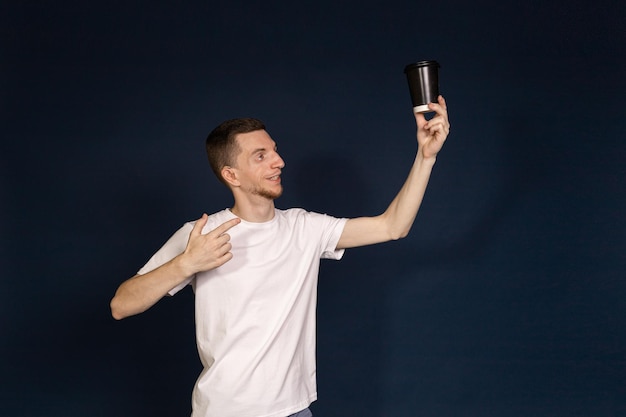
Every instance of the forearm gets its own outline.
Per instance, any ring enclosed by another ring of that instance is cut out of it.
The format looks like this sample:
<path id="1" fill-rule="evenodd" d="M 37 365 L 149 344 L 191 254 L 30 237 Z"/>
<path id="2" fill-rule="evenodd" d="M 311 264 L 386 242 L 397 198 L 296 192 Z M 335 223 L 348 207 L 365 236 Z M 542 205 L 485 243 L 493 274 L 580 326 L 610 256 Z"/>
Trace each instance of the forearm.
<path id="1" fill-rule="evenodd" d="M 410 231 L 422 202 L 436 158 L 424 158 L 422 153 L 418 152 L 410 172 L 405 182 L 400 190 L 381 217 L 386 225 L 390 238 L 394 240 L 405 237 Z"/>
<path id="2" fill-rule="evenodd" d="M 422 113 L 416 113 L 418 149 L 416 157 L 407 179 L 396 196 L 383 214 L 373 217 L 361 217 L 347 220 L 337 245 L 337 249 L 342 249 L 379 243 L 404 237 L 409 233 L 423 199 L 437 155 L 441 149 L 448 135 L 450 126 L 448 120 L 446 102 L 440 95 L 437 104 L 429 103 L 429 109 L 436 112 L 436 116 L 427 121 Z"/>
<path id="3" fill-rule="evenodd" d="M 441 149 L 448 135 L 450 127 L 445 99 L 440 95 L 435 103 L 429 103 L 429 110 L 437 113 L 428 121 L 422 113 L 416 113 L 418 149 L 415 161 L 407 179 L 399 193 L 382 216 L 391 236 L 395 239 L 406 236 L 411 228 L 423 199 L 437 155 Z"/>
<path id="4" fill-rule="evenodd" d="M 424 158 L 418 154 L 407 178 L 402 187 L 383 214 L 373 217 L 361 217 L 349 219 L 345 225 L 337 245 L 337 249 L 343 249 L 368 245 L 395 240 L 405 237 L 409 232 L 415 219 L 423 198 L 435 160 L 434 158 Z"/>
<path id="5" fill-rule="evenodd" d="M 185 268 L 181 254 L 160 267 L 150 272 L 140 275 L 136 275 L 120 285 L 110 304 L 112 316 L 118 320 L 141 313 L 145 311 L 155 304 L 162 298 L 173 288 L 181 283 L 192 274 L 188 272 L 188 268 Z"/>

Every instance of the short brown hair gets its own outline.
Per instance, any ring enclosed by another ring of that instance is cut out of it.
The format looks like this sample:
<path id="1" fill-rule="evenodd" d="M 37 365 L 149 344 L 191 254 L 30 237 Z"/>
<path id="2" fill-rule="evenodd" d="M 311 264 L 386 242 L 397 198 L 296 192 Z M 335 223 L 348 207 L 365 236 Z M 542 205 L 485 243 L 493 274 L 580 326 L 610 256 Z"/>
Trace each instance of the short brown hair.
<path id="1" fill-rule="evenodd" d="M 212 171 L 221 182 L 228 186 L 228 185 L 221 175 L 221 171 L 224 166 L 231 166 L 240 150 L 235 139 L 238 134 L 246 133 L 258 130 L 264 130 L 265 126 L 263 122 L 257 119 L 251 118 L 238 118 L 225 121 L 219 125 L 208 134 L 206 141 L 206 148 L 207 154 Z"/>

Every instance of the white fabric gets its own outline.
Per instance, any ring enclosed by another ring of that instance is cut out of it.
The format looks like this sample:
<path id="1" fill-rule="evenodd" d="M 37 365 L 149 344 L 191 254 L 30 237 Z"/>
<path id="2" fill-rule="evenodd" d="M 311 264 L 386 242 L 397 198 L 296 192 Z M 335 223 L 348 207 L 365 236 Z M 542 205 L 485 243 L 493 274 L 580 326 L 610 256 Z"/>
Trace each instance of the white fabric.
<path id="1" fill-rule="evenodd" d="M 304 409 L 316 399 L 315 324 L 318 273 L 320 258 L 341 259 L 344 250 L 335 250 L 346 220 L 298 209 L 276 210 L 273 220 L 265 223 L 242 222 L 228 231 L 231 238 L 233 259 L 217 269 L 198 274 L 171 291 L 172 296 L 190 282 L 194 287 L 196 299 L 196 334 L 199 353 L 204 369 L 194 387 L 192 417 L 283 417 Z M 138 273 L 143 274 L 170 260 L 185 249 L 193 223 L 187 223 L 164 245 Z M 203 233 L 207 233 L 234 216 L 228 209 L 210 216 Z"/>

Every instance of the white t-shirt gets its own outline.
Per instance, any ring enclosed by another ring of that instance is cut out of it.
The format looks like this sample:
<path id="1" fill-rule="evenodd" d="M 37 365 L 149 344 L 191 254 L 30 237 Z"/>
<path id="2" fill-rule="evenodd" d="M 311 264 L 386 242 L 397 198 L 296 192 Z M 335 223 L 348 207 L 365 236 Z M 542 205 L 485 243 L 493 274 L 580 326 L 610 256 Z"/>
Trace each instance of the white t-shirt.
<path id="1" fill-rule="evenodd" d="M 204 369 L 198 379 L 193 394 L 193 417 L 283 417 L 304 409 L 317 398 L 315 354 L 317 283 L 320 258 L 341 259 L 344 250 L 335 250 L 346 220 L 298 209 L 276 210 L 274 218 L 270 222 L 258 223 L 242 222 L 228 231 L 231 239 L 233 259 L 216 269 L 197 274 L 169 292 L 172 296 L 190 282 L 195 290 L 196 334 L 199 353 Z M 167 262 L 185 249 L 193 223 L 185 223 L 138 273 L 146 273 Z M 235 216 L 227 209 L 210 216 L 202 233 L 207 233 Z"/>

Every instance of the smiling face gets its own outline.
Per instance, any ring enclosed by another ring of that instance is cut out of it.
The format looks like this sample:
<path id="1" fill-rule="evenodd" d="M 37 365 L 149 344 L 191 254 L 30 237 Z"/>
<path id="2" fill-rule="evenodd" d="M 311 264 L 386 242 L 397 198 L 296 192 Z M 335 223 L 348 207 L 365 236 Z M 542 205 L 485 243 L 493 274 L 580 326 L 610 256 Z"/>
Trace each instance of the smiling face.
<path id="1" fill-rule="evenodd" d="M 246 194 L 263 197 L 272 201 L 280 196 L 283 190 L 280 175 L 285 163 L 277 152 L 276 144 L 265 130 L 256 130 L 251 132 L 239 134 L 235 137 L 240 151 L 233 166 L 224 168 L 222 174 L 233 187 L 237 187 Z"/>

